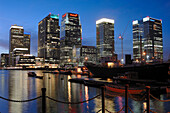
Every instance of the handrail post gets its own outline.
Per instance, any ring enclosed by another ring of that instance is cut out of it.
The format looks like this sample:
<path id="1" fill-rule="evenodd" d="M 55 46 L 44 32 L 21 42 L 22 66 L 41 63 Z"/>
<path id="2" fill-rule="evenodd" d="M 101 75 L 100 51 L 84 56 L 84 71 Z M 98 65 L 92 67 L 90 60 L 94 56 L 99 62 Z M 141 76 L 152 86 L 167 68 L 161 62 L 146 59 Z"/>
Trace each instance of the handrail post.
<path id="1" fill-rule="evenodd" d="M 146 86 L 147 98 L 147 113 L 150 113 L 150 86 Z"/>
<path id="2" fill-rule="evenodd" d="M 126 84 L 125 89 L 125 113 L 128 113 L 128 90 L 129 86 L 130 85 Z"/>
<path id="3" fill-rule="evenodd" d="M 45 88 L 40 89 L 42 90 L 42 113 L 46 113 L 46 88 Z"/>
<path id="4" fill-rule="evenodd" d="M 104 85 L 102 88 L 101 86 L 102 98 L 102 113 L 105 113 L 105 93 L 104 88 L 105 90 Z"/>

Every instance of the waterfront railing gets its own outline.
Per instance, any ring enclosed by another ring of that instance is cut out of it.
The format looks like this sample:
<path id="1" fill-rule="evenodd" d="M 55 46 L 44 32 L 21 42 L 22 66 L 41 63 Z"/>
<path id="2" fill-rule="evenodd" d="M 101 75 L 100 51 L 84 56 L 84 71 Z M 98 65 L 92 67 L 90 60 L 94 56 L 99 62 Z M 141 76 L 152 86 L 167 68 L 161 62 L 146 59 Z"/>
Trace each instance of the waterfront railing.
<path id="1" fill-rule="evenodd" d="M 12 102 L 28 102 L 36 100 L 42 98 L 42 113 L 46 113 L 46 98 L 50 99 L 51 100 L 59 103 L 68 104 L 79 104 L 87 102 L 99 97 L 100 96 L 102 96 L 102 108 L 95 113 L 100 113 L 98 112 L 102 111 L 102 113 L 106 113 L 104 112 L 106 111 L 110 113 L 112 113 L 112 112 L 105 108 L 105 96 L 118 96 L 114 94 L 107 93 L 107 89 L 105 87 L 101 87 L 101 94 L 99 94 L 90 99 L 78 102 L 68 102 L 62 101 L 52 98 L 48 96 L 46 96 L 46 88 L 42 88 L 41 91 L 42 89 L 42 96 L 39 96 L 35 98 L 26 100 L 16 100 L 5 98 L 1 96 L 0 97 L 1 99 Z M 128 113 L 128 109 L 129 110 L 133 113 L 134 113 L 130 107 L 129 107 L 128 103 L 128 99 L 130 98 L 136 101 L 146 101 L 147 109 L 142 112 L 144 113 L 149 113 L 151 112 L 156 113 L 156 112 L 150 109 L 150 97 L 151 97 L 156 100 L 162 102 L 170 102 L 170 100 L 161 100 L 153 96 L 150 92 L 150 86 L 146 86 L 146 89 L 144 93 L 140 95 L 140 98 L 138 99 L 133 96 L 128 90 L 129 90 L 129 86 L 128 83 L 125 87 L 125 93 L 120 96 L 125 96 L 125 106 L 124 106 L 116 113 L 119 113 L 125 109 L 125 113 Z"/>

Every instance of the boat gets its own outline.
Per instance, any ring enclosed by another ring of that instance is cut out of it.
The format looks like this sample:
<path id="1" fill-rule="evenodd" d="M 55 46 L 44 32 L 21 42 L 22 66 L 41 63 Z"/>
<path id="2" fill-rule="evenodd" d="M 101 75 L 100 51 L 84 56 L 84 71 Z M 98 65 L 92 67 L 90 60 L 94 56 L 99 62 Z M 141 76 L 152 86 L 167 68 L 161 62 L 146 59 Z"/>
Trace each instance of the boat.
<path id="1" fill-rule="evenodd" d="M 43 76 L 35 76 L 36 78 L 43 79 Z"/>
<path id="2" fill-rule="evenodd" d="M 36 73 L 34 72 L 28 72 L 28 77 L 36 77 Z"/>
<path id="3" fill-rule="evenodd" d="M 135 75 L 137 79 L 150 80 L 167 81 L 167 80 L 169 77 L 168 73 L 169 69 L 170 63 L 153 64 L 141 65 L 122 66 L 113 67 L 103 66 L 99 64 L 99 65 L 89 62 L 85 62 L 84 64 L 89 71 L 93 74 L 93 77 L 106 78 L 111 78 L 120 76 L 122 73 L 123 75 L 128 72 L 131 73 L 136 73 L 136 75 Z"/>
<path id="4" fill-rule="evenodd" d="M 106 90 L 116 93 L 125 93 L 125 87 L 116 85 L 108 84 L 105 85 Z M 140 94 L 145 91 L 145 88 L 139 87 L 129 87 L 128 90 L 129 93 L 135 95 L 136 94 Z"/>

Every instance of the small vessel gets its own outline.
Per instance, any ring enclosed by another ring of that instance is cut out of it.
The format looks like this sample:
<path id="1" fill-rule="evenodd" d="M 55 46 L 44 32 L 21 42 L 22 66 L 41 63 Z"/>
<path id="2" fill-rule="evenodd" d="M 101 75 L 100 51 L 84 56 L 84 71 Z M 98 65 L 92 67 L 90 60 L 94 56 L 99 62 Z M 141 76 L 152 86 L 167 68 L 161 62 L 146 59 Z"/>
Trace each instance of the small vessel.
<path id="1" fill-rule="evenodd" d="M 43 76 L 35 76 L 36 78 L 43 79 Z"/>
<path id="2" fill-rule="evenodd" d="M 34 72 L 28 72 L 28 77 L 36 77 L 36 73 Z"/>

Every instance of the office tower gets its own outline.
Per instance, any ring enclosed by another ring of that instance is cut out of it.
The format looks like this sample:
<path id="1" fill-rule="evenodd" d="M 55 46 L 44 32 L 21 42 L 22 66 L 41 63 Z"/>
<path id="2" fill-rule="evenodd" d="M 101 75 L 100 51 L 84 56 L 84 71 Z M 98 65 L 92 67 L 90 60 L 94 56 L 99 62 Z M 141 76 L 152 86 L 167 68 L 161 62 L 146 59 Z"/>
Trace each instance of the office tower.
<path id="1" fill-rule="evenodd" d="M 114 48 L 114 20 L 112 19 L 103 18 L 101 19 L 96 21 L 96 37 L 97 35 L 96 39 L 97 43 L 96 41 L 98 52 L 98 56 L 97 54 L 98 61 L 99 61 L 104 58 L 109 57 L 114 57 L 114 51 L 115 53 Z"/>
<path id="2" fill-rule="evenodd" d="M 80 48 L 82 44 L 82 32 L 80 20 L 80 16 L 78 14 L 70 13 L 65 13 L 66 14 L 62 15 L 61 30 L 61 34 L 60 41 L 61 45 L 60 46 L 60 52 L 61 50 L 60 59 L 61 63 L 60 63 L 62 66 L 69 65 L 73 64 L 73 50 L 74 46 L 76 48 Z"/>
<path id="3" fill-rule="evenodd" d="M 24 33 L 24 41 L 25 45 L 24 43 L 25 48 L 28 48 L 28 54 L 30 54 L 30 41 L 31 33 L 25 32 Z"/>
<path id="4" fill-rule="evenodd" d="M 2 53 L 1 56 L 1 67 L 7 67 L 9 63 L 9 54 Z"/>
<path id="5" fill-rule="evenodd" d="M 97 53 L 97 48 L 94 46 L 82 46 L 80 51 L 81 61 L 83 63 L 87 61 L 89 62 L 93 62 L 96 63 Z"/>
<path id="6" fill-rule="evenodd" d="M 51 14 L 50 12 L 50 14 L 39 22 L 38 27 L 38 57 L 40 58 L 44 58 L 44 64 L 59 64 L 60 56 L 60 32 L 59 19 L 59 15 Z"/>
<path id="7" fill-rule="evenodd" d="M 16 56 L 26 54 L 30 54 L 30 34 L 28 34 L 24 35 L 24 30 L 22 26 L 12 25 L 10 29 L 10 33 L 9 46 L 9 65 L 11 66 L 15 66 L 16 62 Z"/>
<path id="8" fill-rule="evenodd" d="M 139 62 L 162 62 L 163 60 L 163 46 L 162 29 L 162 20 L 149 17 L 149 15 L 141 20 L 137 20 L 133 21 L 133 57 L 134 61 Z"/>

